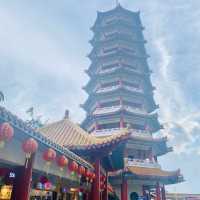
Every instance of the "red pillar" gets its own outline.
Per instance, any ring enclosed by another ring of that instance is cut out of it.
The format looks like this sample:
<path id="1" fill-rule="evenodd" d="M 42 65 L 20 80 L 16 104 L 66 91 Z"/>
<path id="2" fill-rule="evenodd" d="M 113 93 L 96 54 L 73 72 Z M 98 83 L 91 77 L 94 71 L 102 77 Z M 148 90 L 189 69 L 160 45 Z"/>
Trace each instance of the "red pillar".
<path id="1" fill-rule="evenodd" d="M 108 174 L 106 173 L 105 187 L 105 190 L 103 192 L 103 196 L 102 200 L 108 200 Z"/>
<path id="2" fill-rule="evenodd" d="M 164 184 L 161 190 L 162 200 L 166 200 L 165 188 Z"/>
<path id="3" fill-rule="evenodd" d="M 123 175 L 122 179 L 121 192 L 121 200 L 128 200 L 128 185 L 127 181 Z"/>
<path id="4" fill-rule="evenodd" d="M 156 200 L 161 200 L 160 187 L 159 183 L 157 183 L 156 186 Z"/>
<path id="5" fill-rule="evenodd" d="M 92 194 L 93 198 L 92 199 L 96 200 L 100 200 L 100 159 L 97 159 L 95 162 L 95 167 L 94 165 L 95 171 L 95 173 L 96 177 L 93 183 L 93 190 L 92 192 L 93 196 Z"/>
<path id="6" fill-rule="evenodd" d="M 31 187 L 32 175 L 32 171 L 34 160 L 35 155 L 33 155 L 28 159 L 26 159 L 25 163 L 26 164 L 22 167 L 17 168 L 16 173 L 16 182 L 14 184 L 12 196 L 12 200 L 29 200 L 29 195 Z"/>

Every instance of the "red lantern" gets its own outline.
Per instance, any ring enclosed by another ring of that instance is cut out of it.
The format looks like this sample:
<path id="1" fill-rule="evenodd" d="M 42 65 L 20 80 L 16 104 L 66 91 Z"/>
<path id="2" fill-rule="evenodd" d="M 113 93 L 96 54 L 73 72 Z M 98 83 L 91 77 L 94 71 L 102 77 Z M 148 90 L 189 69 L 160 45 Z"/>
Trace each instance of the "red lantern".
<path id="1" fill-rule="evenodd" d="M 78 174 L 82 175 L 83 177 L 85 174 L 85 168 L 83 166 L 79 166 L 78 170 Z"/>
<path id="2" fill-rule="evenodd" d="M 69 167 L 68 167 L 70 171 L 77 172 L 78 170 L 78 165 L 75 161 L 71 161 L 73 162 L 70 162 Z"/>
<path id="3" fill-rule="evenodd" d="M 30 158 L 31 154 L 35 153 L 36 152 L 38 148 L 38 144 L 36 140 L 32 138 L 31 138 L 27 139 L 27 140 L 23 142 L 22 147 L 22 148 L 26 155 L 26 158 Z"/>
<path id="4" fill-rule="evenodd" d="M 50 148 L 46 150 L 43 154 L 43 158 L 46 162 L 50 163 L 56 159 L 56 152 L 52 149 Z"/>
<path id="5" fill-rule="evenodd" d="M 87 169 L 85 173 L 86 178 L 89 179 L 90 177 L 90 171 Z"/>
<path id="6" fill-rule="evenodd" d="M 96 177 L 95 173 L 92 173 L 92 179 L 94 180 Z"/>
<path id="7" fill-rule="evenodd" d="M 61 169 L 65 167 L 65 165 L 66 167 L 68 163 L 68 159 L 63 155 L 61 156 L 59 156 L 57 160 L 57 163 L 58 165 Z"/>
<path id="8" fill-rule="evenodd" d="M 0 146 L 3 147 L 5 143 L 6 142 L 12 139 L 12 138 L 14 134 L 14 130 L 10 124 L 6 122 L 0 125 Z"/>

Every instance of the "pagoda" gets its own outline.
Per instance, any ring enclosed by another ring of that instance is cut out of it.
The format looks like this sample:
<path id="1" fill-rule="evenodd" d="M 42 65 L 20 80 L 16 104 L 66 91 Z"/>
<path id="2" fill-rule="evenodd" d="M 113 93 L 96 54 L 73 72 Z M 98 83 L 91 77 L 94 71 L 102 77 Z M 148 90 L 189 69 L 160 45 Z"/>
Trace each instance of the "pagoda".
<path id="1" fill-rule="evenodd" d="M 82 88 L 88 93 L 88 98 L 81 107 L 86 111 L 86 117 L 82 123 L 82 128 L 96 137 L 103 138 L 119 133 L 124 129 L 128 129 L 131 135 L 129 139 L 124 144 L 120 145 L 106 158 L 102 159 L 102 165 L 107 167 L 109 162 L 109 179 L 119 197 L 123 200 L 126 200 L 135 195 L 144 196 L 150 198 L 154 197 L 158 200 L 165 200 L 165 185 L 177 183 L 183 181 L 182 177 L 179 170 L 172 172 L 162 170 L 157 158 L 173 150 L 166 145 L 167 138 L 157 138 L 153 135 L 164 127 L 158 122 L 158 116 L 156 110 L 160 107 L 154 102 L 153 93 L 155 89 L 150 80 L 151 72 L 149 68 L 147 60 L 149 56 L 146 52 L 145 47 L 146 40 L 144 39 L 143 32 L 144 28 L 141 23 L 140 12 L 133 12 L 123 8 L 119 3 L 114 9 L 104 12 L 98 12 L 96 21 L 91 29 L 94 35 L 90 42 L 92 46 L 92 51 L 88 56 L 92 63 L 86 71 L 90 79 L 86 86 Z"/>

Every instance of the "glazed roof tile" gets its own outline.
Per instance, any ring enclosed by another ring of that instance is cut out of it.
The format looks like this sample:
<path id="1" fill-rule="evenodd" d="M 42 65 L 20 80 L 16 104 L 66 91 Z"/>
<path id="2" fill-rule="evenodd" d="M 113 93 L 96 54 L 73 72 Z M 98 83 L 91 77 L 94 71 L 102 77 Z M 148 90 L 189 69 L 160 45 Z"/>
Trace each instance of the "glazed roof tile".
<path id="1" fill-rule="evenodd" d="M 127 167 L 127 170 L 133 174 L 140 176 L 149 176 L 166 177 L 176 177 L 180 176 L 180 170 L 174 171 L 166 171 L 159 168 L 152 168 L 144 167 L 140 167 L 130 166 L 132 167 Z"/>
<path id="2" fill-rule="evenodd" d="M 120 142 L 129 137 L 130 133 L 127 129 L 122 129 L 115 134 L 114 134 L 110 136 L 101 137 L 97 137 L 94 135 L 90 134 L 84 130 L 78 125 L 74 123 L 68 119 L 63 119 L 63 120 L 56 122 L 50 124 L 38 130 L 40 133 L 49 139 L 64 147 L 68 147 L 70 149 L 94 149 L 103 148 L 112 144 Z"/>

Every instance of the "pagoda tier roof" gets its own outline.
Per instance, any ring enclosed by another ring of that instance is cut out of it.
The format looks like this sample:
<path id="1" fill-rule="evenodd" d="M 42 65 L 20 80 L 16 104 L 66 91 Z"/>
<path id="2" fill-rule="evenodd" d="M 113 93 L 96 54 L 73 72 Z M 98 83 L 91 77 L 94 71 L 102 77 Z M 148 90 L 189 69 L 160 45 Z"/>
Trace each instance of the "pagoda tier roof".
<path id="1" fill-rule="evenodd" d="M 127 22 L 122 19 L 119 19 L 113 22 L 108 24 L 98 25 L 94 26 L 94 28 L 92 28 L 92 29 L 94 33 L 94 34 L 98 34 L 104 32 L 105 32 L 110 29 L 114 29 L 119 27 L 120 30 L 126 29 L 134 32 L 135 29 L 138 29 L 142 31 L 144 30 L 144 27 L 142 25 L 138 24 L 131 23 Z"/>
<path id="2" fill-rule="evenodd" d="M 183 177 L 181 174 L 179 169 L 175 171 L 170 171 L 162 170 L 161 168 L 157 168 L 143 167 L 129 166 L 131 167 L 128 167 L 123 170 L 119 170 L 116 172 L 109 172 L 108 176 L 109 175 L 111 177 L 116 177 L 125 172 L 126 174 L 127 179 L 131 179 L 134 177 L 135 179 L 144 180 L 148 180 L 157 181 L 161 182 L 165 184 L 173 184 L 177 183 L 182 182 L 184 181 Z"/>
<path id="3" fill-rule="evenodd" d="M 89 120 L 94 120 L 94 121 L 102 118 L 106 119 L 107 117 L 112 118 L 110 117 L 114 116 L 112 117 L 117 116 L 115 117 L 119 116 L 120 118 L 121 114 L 124 114 L 125 117 L 126 115 L 130 117 L 134 116 L 134 117 L 136 116 L 147 119 L 152 120 L 152 122 L 157 121 L 158 115 L 157 113 L 142 113 L 134 111 L 131 112 L 128 108 L 125 108 L 128 106 L 124 106 L 124 109 L 122 105 L 121 108 L 117 109 L 117 106 L 113 106 L 113 112 L 112 110 L 109 112 L 102 113 L 98 114 L 92 114 L 87 116 L 89 117 L 85 118 Z"/>
<path id="4" fill-rule="evenodd" d="M 65 148 L 65 147 L 70 149 L 74 151 L 75 150 L 99 150 L 110 146 L 114 144 L 117 144 L 124 140 L 128 138 L 130 134 L 127 129 L 124 129 L 120 131 L 120 133 L 112 135 L 107 137 L 99 138 L 93 135 L 91 135 L 84 130 L 76 124 L 72 122 L 68 119 L 63 119 L 63 120 L 50 124 L 40 129 L 39 130 L 40 133 L 50 140 L 54 141 L 61 146 Z"/>
<path id="5" fill-rule="evenodd" d="M 94 25 L 91 29 L 94 30 L 103 19 L 109 16 L 113 16 L 112 15 L 120 13 L 126 15 L 127 17 L 127 15 L 133 18 L 133 17 L 137 19 L 138 20 L 139 20 L 138 22 L 140 22 L 140 21 L 139 17 L 140 12 L 134 12 L 124 8 L 120 5 L 116 6 L 115 8 L 108 11 L 100 12 L 99 10 L 97 13 L 97 18 Z"/>
<path id="6" fill-rule="evenodd" d="M 140 144 L 142 149 L 144 145 L 145 147 L 146 148 L 151 148 L 155 156 L 161 156 L 169 152 L 173 151 L 173 149 L 172 148 L 167 146 L 167 137 L 155 137 L 148 131 L 141 131 L 133 129 L 128 129 L 131 134 L 130 135 L 130 136 L 126 142 L 124 148 L 131 149 L 131 148 L 135 148 L 136 146 L 139 148 Z M 102 130 L 98 130 L 91 133 L 92 134 L 96 135 L 96 137 L 109 136 L 115 134 L 117 134 L 118 131 L 120 131 L 120 127 L 117 131 L 117 129 L 111 130 L 113 129 Z"/>
<path id="7" fill-rule="evenodd" d="M 86 57 L 90 58 L 91 61 L 94 62 L 94 60 L 99 60 L 99 62 L 103 62 L 102 63 L 111 58 L 113 58 L 113 56 L 117 56 L 118 57 L 123 56 L 123 58 L 128 57 L 134 59 L 146 59 L 150 57 L 151 56 L 146 53 L 144 53 L 141 55 L 136 54 L 133 52 L 129 53 L 124 49 L 121 48 L 120 50 L 120 48 L 113 53 L 111 53 L 107 55 L 99 55 L 93 56 L 91 55 L 93 51 Z"/>
<path id="8" fill-rule="evenodd" d="M 118 111 L 120 112 L 113 113 L 106 115 L 102 115 L 90 116 L 92 115 L 87 116 L 83 122 L 82 123 L 82 127 L 84 127 L 86 129 L 90 127 L 90 126 L 96 122 L 100 122 L 98 123 L 101 124 L 101 121 L 112 121 L 109 119 L 113 119 L 114 122 L 116 118 L 117 120 L 118 118 L 118 122 L 122 116 L 126 122 L 126 118 L 132 119 L 134 124 L 136 119 L 136 121 L 141 121 L 141 119 L 144 123 L 145 121 L 151 124 L 152 132 L 155 132 L 163 128 L 163 126 L 158 122 L 157 117 L 157 113 L 155 113 L 151 115 L 138 115 L 134 113 L 132 113 L 125 111 Z"/>
<path id="9" fill-rule="evenodd" d="M 151 105 L 152 109 L 149 110 L 153 110 L 152 111 L 158 108 L 158 105 L 156 105 L 154 100 L 151 94 L 147 93 L 145 93 L 134 91 L 130 91 L 124 87 L 120 87 L 117 89 L 109 92 L 101 93 L 96 93 L 94 92 L 90 93 L 87 99 L 84 104 L 80 104 L 82 105 L 80 106 L 86 110 L 98 101 L 101 102 L 101 99 L 104 103 L 105 102 L 109 101 L 109 99 L 119 98 L 120 97 L 124 97 L 125 100 L 126 98 L 127 97 L 134 98 L 138 96 L 138 97 L 142 97 L 142 98 L 146 97 L 148 101 L 148 105 Z"/>
<path id="10" fill-rule="evenodd" d="M 90 44 L 94 47 L 99 47 L 100 45 L 103 46 L 106 44 L 106 45 L 110 42 L 117 41 L 115 40 L 120 41 L 131 42 L 132 44 L 135 43 L 143 43 L 143 44 L 147 43 L 147 40 L 143 39 L 139 40 L 140 39 L 134 39 L 131 37 L 125 34 L 125 33 L 116 32 L 114 33 L 113 34 L 111 39 L 110 37 L 103 40 L 98 40 L 96 39 L 96 35 L 94 35 L 94 37 L 90 40 L 89 41 Z"/>
<path id="11" fill-rule="evenodd" d="M 132 68 L 127 68 L 125 64 L 122 63 L 121 66 L 119 66 L 112 70 L 107 70 L 107 71 L 105 70 L 97 73 L 93 73 L 93 74 L 88 73 L 89 76 L 94 79 L 98 79 L 98 77 L 101 78 L 106 78 L 107 75 L 108 77 L 112 75 L 119 74 L 117 73 L 122 73 L 126 74 L 135 75 L 140 77 L 143 76 L 145 77 L 150 75 L 150 73 L 148 72 L 143 72 L 138 70 L 130 69 Z M 105 71 L 107 72 L 104 72 Z"/>
<path id="12" fill-rule="evenodd" d="M 76 161 L 78 163 L 88 168 L 93 169 L 93 166 L 89 163 L 71 151 L 66 148 L 65 148 L 57 143 L 57 141 L 44 136 L 44 135 L 39 132 L 35 130 L 29 126 L 22 120 L 3 107 L 0 106 L 0 122 L 7 122 L 12 125 L 14 129 L 19 130 L 15 132 L 21 134 L 19 135 L 23 135 L 34 138 L 34 139 L 40 143 L 41 143 L 49 148 L 51 148 L 62 154 L 71 159 Z"/>

